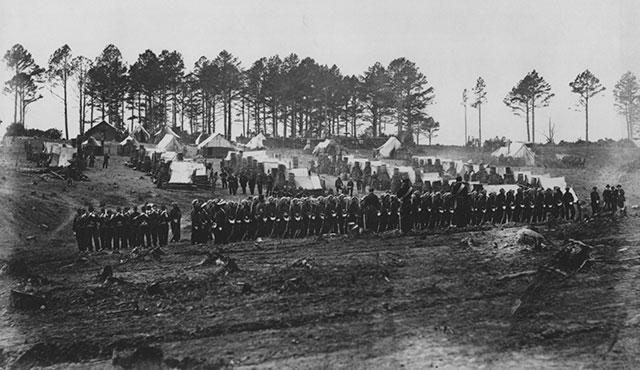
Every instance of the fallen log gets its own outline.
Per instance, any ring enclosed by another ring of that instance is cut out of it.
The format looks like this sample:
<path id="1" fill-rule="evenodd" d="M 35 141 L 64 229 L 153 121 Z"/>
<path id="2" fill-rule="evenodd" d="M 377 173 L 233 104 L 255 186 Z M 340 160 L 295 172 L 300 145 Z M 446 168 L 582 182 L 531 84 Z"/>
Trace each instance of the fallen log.
<path id="1" fill-rule="evenodd" d="M 525 271 L 519 272 L 511 274 L 504 275 L 500 277 L 497 278 L 496 281 L 501 281 L 519 278 L 519 277 L 528 276 L 536 274 L 539 270 L 527 270 Z"/>

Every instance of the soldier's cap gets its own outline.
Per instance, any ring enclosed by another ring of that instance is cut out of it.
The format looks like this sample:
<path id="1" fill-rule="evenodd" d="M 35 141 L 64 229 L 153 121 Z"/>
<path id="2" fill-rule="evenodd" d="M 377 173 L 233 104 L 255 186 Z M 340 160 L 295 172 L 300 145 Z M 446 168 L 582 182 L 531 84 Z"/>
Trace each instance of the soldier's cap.
<path id="1" fill-rule="evenodd" d="M 193 199 L 191 203 L 193 205 L 197 204 L 198 203 L 198 199 Z"/>

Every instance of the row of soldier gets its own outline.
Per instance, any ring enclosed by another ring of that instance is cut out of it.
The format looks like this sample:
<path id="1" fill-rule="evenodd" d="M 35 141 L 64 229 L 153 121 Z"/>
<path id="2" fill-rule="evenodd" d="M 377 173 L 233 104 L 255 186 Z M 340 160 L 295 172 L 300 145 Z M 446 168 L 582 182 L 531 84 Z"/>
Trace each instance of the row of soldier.
<path id="1" fill-rule="evenodd" d="M 312 236 L 330 233 L 345 234 L 351 230 L 361 228 L 374 232 L 381 232 L 398 229 L 407 232 L 414 228 L 437 228 L 474 226 L 488 224 L 544 222 L 550 218 L 575 219 L 577 211 L 581 217 L 580 205 L 567 187 L 563 193 L 560 188 L 550 189 L 520 188 L 516 191 L 502 189 L 496 193 L 469 189 L 469 184 L 459 179 L 443 192 L 421 192 L 414 189 L 406 178 L 396 194 L 388 193 L 379 196 L 371 189 L 365 197 L 350 196 L 343 194 L 315 197 L 281 198 L 258 196 L 237 202 L 214 199 L 204 201 L 194 200 L 191 213 L 192 227 L 192 243 L 205 243 L 212 240 L 216 243 L 227 243 L 263 237 L 291 238 Z"/>
<path id="2" fill-rule="evenodd" d="M 78 209 L 73 222 L 73 229 L 80 252 L 90 252 L 104 250 L 110 250 L 116 252 L 122 249 L 138 247 L 167 247 L 170 229 L 172 236 L 171 241 L 180 241 L 180 232 L 181 212 L 177 204 L 173 203 L 171 210 L 167 210 L 166 206 L 162 205 L 144 204 L 139 211 L 137 206 L 112 209 L 101 209 L 97 211 L 92 207 Z"/>

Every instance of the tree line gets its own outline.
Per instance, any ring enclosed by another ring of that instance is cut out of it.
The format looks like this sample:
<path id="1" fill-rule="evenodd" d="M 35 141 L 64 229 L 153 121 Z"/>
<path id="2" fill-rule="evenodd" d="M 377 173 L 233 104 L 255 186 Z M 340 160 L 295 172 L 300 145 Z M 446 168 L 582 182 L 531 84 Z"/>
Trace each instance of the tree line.
<path id="1" fill-rule="evenodd" d="M 164 50 L 157 54 L 151 50 L 144 51 L 131 66 L 125 63 L 118 48 L 111 43 L 93 60 L 83 56 L 73 56 L 71 48 L 66 44 L 53 52 L 45 69 L 40 67 L 22 45 L 16 44 L 4 54 L 4 62 L 13 74 L 5 84 L 4 92 L 14 97 L 14 122 L 24 125 L 27 107 L 42 98 L 41 90 L 46 87 L 64 106 L 64 137 L 69 138 L 68 110 L 70 90 L 77 99 L 79 132 L 84 133 L 85 127 L 103 119 L 123 130 L 132 131 L 139 125 L 151 132 L 165 125 L 186 131 L 207 133 L 222 132 L 231 140 L 233 122 L 242 122 L 242 135 L 261 132 L 276 137 L 319 137 L 348 135 L 355 136 L 362 131 L 371 136 L 378 136 L 392 126 L 402 141 L 425 134 L 430 144 L 440 128 L 440 123 L 427 113 L 427 107 L 434 102 L 436 92 L 414 62 L 402 57 L 392 60 L 387 67 L 377 61 L 360 75 L 343 75 L 337 66 L 320 65 L 312 58 L 301 58 L 295 54 L 259 58 L 245 70 L 236 56 L 223 49 L 213 60 L 203 56 L 188 71 L 180 52 Z M 550 84 L 534 69 L 522 78 L 506 95 L 502 102 L 515 114 L 524 117 L 528 141 L 536 141 L 536 109 L 548 106 L 555 95 Z M 626 72 L 613 89 L 617 111 L 626 118 L 628 139 L 632 139 L 640 123 L 640 86 L 633 72 Z M 569 83 L 570 90 L 577 94 L 585 113 L 585 138 L 588 142 L 589 124 L 588 119 L 590 99 L 605 89 L 597 78 L 587 69 Z M 473 88 L 463 90 L 462 101 L 465 112 L 465 144 L 468 140 L 467 107 L 476 108 L 478 115 L 478 143 L 482 143 L 482 106 L 487 103 L 487 87 L 483 78 L 479 76 Z"/>
<path id="2" fill-rule="evenodd" d="M 139 124 L 151 131 L 165 125 L 195 132 L 211 133 L 221 131 L 229 140 L 232 136 L 232 122 L 242 122 L 242 134 L 259 133 L 288 137 L 317 137 L 333 135 L 357 135 L 364 121 L 370 123 L 368 129 L 374 137 L 388 124 L 396 128 L 398 136 L 405 137 L 424 132 L 432 138 L 440 124 L 427 114 L 426 107 L 435 99 L 434 89 L 412 61 L 399 57 L 386 66 L 376 63 L 359 76 L 343 75 L 337 66 L 320 65 L 312 58 L 301 58 L 293 53 L 282 59 L 278 55 L 258 59 L 247 69 L 242 68 L 238 59 L 224 49 L 213 59 L 202 57 L 187 71 L 180 52 L 164 50 L 159 54 L 146 49 L 130 67 L 125 63 L 116 45 L 109 45 L 93 60 L 80 56 L 74 57 L 68 44 L 51 54 L 47 69 L 39 67 L 25 48 L 17 44 L 4 55 L 4 61 L 13 72 L 13 77 L 5 83 L 5 93 L 15 94 L 14 122 L 24 124 L 26 108 L 43 96 L 38 92 L 45 86 L 64 104 L 65 138 L 69 135 L 68 109 L 70 89 L 77 95 L 80 134 L 96 121 L 105 120 L 119 128 L 131 131 Z"/>

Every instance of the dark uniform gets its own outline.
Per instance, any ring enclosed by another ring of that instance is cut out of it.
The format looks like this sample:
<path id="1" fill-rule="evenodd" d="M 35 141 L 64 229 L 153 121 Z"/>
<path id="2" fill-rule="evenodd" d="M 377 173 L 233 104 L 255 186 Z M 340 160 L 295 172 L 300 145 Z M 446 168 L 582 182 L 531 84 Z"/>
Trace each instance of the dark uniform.
<path id="1" fill-rule="evenodd" d="M 364 223 L 365 229 L 372 231 L 378 231 L 378 222 L 380 207 L 380 201 L 378 197 L 374 192 L 374 188 L 370 188 L 369 194 L 368 194 L 363 198 L 362 202 L 364 209 Z"/>
<path id="2" fill-rule="evenodd" d="M 593 187 L 593 189 L 590 195 L 592 214 L 594 214 L 594 215 L 599 212 L 600 208 L 600 196 L 597 190 L 597 187 Z"/>
<path id="3" fill-rule="evenodd" d="M 181 227 L 180 228 L 181 220 L 181 216 L 182 218 L 181 212 L 177 204 L 173 203 L 171 211 L 169 213 L 170 224 L 172 235 L 171 242 L 179 242 L 181 238 L 181 233 L 180 235 Z"/>

